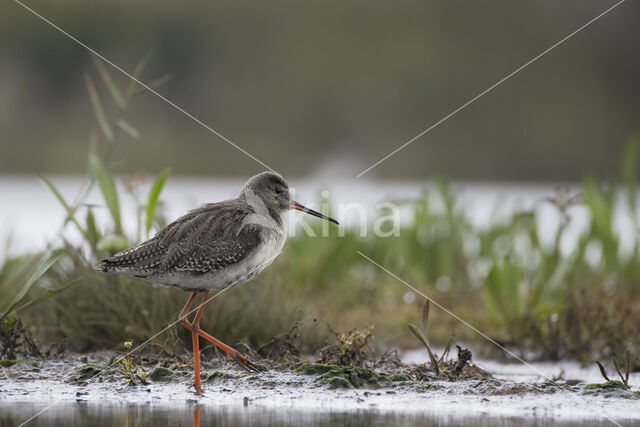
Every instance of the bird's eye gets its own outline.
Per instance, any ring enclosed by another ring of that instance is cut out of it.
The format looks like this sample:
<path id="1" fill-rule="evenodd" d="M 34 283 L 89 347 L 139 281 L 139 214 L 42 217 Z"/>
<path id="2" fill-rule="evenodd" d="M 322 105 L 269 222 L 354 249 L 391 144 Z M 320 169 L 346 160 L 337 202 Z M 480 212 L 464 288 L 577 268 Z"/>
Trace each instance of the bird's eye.
<path id="1" fill-rule="evenodd" d="M 275 186 L 275 191 L 277 194 L 281 194 L 283 191 L 282 187 L 277 186 L 276 188 Z"/>

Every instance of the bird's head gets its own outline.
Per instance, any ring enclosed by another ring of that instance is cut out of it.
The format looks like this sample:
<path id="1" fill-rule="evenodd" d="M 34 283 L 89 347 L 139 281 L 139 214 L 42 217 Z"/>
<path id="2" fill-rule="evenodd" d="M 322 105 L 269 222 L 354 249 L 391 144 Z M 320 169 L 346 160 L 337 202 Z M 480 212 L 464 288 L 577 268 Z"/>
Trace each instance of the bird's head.
<path id="1" fill-rule="evenodd" d="M 258 196 L 269 210 L 279 214 L 287 210 L 292 209 L 298 210 L 306 213 L 329 221 L 338 224 L 336 220 L 322 214 L 306 207 L 293 200 L 291 197 L 288 185 L 281 175 L 274 172 L 266 171 L 254 176 L 247 181 L 244 186 L 241 193 L 248 199 Z"/>

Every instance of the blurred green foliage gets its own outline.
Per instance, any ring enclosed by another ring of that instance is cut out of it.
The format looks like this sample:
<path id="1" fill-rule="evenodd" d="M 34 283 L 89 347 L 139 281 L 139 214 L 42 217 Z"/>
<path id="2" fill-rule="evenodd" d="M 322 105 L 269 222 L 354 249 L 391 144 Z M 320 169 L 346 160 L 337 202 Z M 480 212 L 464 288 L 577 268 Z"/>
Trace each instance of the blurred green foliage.
<path id="1" fill-rule="evenodd" d="M 259 278 L 212 301 L 202 324 L 214 326 L 213 333 L 230 342 L 245 340 L 257 345 L 284 331 L 299 318 L 306 350 L 318 348 L 327 337 L 327 324 L 340 331 L 366 324 L 375 324 L 379 345 L 414 345 L 404 326 L 419 315 L 422 298 L 406 301 L 407 287 L 357 254 L 359 250 L 475 326 L 501 342 L 532 350 L 542 356 L 570 356 L 587 358 L 619 349 L 640 337 L 635 318 L 640 312 L 640 254 L 636 243 L 631 254 L 619 256 L 620 236 L 614 232 L 611 218 L 615 199 L 610 188 L 587 178 L 582 189 L 592 223 L 570 254 L 562 254 L 559 243 L 567 225 L 560 224 L 552 246 L 541 244 L 533 212 L 520 212 L 507 222 L 476 230 L 456 207 L 455 198 L 444 183 L 426 188 L 424 197 L 408 204 L 415 217 L 403 226 L 398 237 L 360 237 L 357 230 L 347 229 L 343 238 L 333 229 L 323 238 L 319 221 L 311 224 L 318 237 L 301 234 L 290 238 L 281 256 Z M 53 249 L 60 255 L 42 266 L 35 277 L 53 290 L 80 276 L 82 284 L 50 300 L 37 311 L 25 310 L 24 317 L 41 329 L 47 340 L 67 338 L 79 349 L 110 347 L 129 339 L 141 341 L 174 322 L 186 294 L 178 290 L 153 287 L 136 279 L 99 273 L 91 267 L 100 259 L 135 242 L 135 236 L 120 236 L 113 217 L 111 227 L 96 231 L 89 214 L 86 222 L 77 220 L 87 237 L 88 251 L 67 245 Z M 429 340 L 443 345 L 454 327 L 459 337 L 481 344 L 483 340 L 438 309 L 433 309 Z M 14 272 L 20 263 L 34 264 L 33 255 L 7 260 L 3 271 Z M 594 264 L 585 254 L 588 244 L 601 247 L 601 256 Z M 161 340 L 175 340 L 176 328 L 162 335 Z M 36 296 L 39 287 L 30 282 L 28 296 Z M 451 286 L 443 289 L 436 284 L 444 279 Z M 10 281 L 0 280 L 3 290 Z M 3 292 L 3 302 L 11 293 Z"/>

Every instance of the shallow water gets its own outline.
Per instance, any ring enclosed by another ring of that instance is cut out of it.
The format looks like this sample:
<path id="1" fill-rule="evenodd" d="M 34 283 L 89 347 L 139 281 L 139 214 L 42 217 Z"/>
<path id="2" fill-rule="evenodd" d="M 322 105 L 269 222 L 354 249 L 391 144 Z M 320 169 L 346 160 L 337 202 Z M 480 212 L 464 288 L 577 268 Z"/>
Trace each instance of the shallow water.
<path id="1" fill-rule="evenodd" d="M 404 413 L 400 411 L 379 411 L 372 407 L 353 411 L 331 411 L 321 412 L 266 408 L 258 405 L 246 405 L 222 406 L 187 403 L 181 405 L 125 404 L 101 404 L 80 402 L 59 404 L 29 422 L 30 426 L 134 426 L 205 426 L 209 425 L 224 426 L 258 425 L 265 426 L 321 425 L 325 426 L 340 425 L 360 426 L 377 425 L 425 426 L 438 425 L 481 426 L 510 426 L 571 425 L 589 426 L 612 425 L 609 421 L 585 420 L 564 420 L 511 416 L 493 416 L 486 414 L 468 416 L 451 413 Z M 29 403 L 7 404 L 0 403 L 0 426 L 18 425 L 46 407 L 46 405 Z"/>

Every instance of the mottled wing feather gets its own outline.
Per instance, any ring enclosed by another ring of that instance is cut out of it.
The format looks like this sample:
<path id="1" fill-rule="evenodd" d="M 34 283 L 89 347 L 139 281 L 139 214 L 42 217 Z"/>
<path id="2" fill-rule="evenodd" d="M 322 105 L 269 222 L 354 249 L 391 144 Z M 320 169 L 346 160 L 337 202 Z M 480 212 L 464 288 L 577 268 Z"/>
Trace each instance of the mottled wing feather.
<path id="1" fill-rule="evenodd" d="M 259 237 L 260 232 L 257 226 L 253 225 L 248 225 L 241 230 L 237 236 L 224 238 L 224 239 L 219 238 L 210 240 L 205 239 L 197 241 L 189 245 L 188 250 L 180 251 L 180 255 L 171 259 L 171 263 L 167 260 L 165 267 L 169 271 L 173 271 L 188 272 L 192 274 L 202 274 L 223 269 L 242 260 L 250 253 L 257 248 L 260 242 Z"/>
<path id="2" fill-rule="evenodd" d="M 151 239 L 117 254 L 103 261 L 99 267 L 102 271 L 145 277 L 174 272 L 181 272 L 196 275 L 218 271 L 240 261 L 260 245 L 260 227 L 252 223 L 245 225 L 243 221 L 252 211 L 241 199 L 218 203 L 205 205 L 192 211 L 170 224 Z"/>

